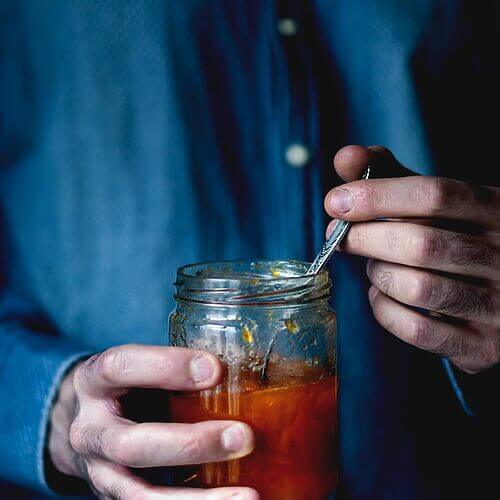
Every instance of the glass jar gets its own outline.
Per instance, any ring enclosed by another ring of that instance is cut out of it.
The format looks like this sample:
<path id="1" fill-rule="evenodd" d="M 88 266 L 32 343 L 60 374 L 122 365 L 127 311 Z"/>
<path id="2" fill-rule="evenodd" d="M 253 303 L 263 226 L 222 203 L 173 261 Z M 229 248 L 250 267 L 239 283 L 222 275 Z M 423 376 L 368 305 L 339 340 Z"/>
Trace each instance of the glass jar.
<path id="1" fill-rule="evenodd" d="M 264 500 L 323 499 L 335 491 L 338 479 L 337 430 L 336 315 L 328 306 L 331 283 L 327 270 L 315 276 L 304 276 L 309 264 L 293 261 L 238 261 L 188 265 L 180 268 L 177 273 L 175 310 L 171 313 L 169 327 L 171 345 L 207 350 L 218 356 L 227 370 L 223 382 L 214 389 L 197 392 L 171 393 L 170 398 L 171 421 L 189 423 L 215 419 L 243 420 L 253 428 L 257 445 L 251 454 L 240 459 L 191 467 L 180 467 L 174 473 L 175 484 L 202 487 L 231 486 L 249 486 L 255 488 Z"/>

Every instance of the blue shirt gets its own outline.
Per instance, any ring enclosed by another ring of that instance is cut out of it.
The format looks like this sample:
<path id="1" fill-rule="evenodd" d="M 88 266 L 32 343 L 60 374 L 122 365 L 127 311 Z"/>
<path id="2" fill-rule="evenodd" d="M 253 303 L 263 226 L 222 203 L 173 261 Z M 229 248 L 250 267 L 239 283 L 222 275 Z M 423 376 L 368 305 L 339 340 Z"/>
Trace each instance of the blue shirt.
<path id="1" fill-rule="evenodd" d="M 2 498 L 38 498 L 51 494 L 44 475 L 44 449 L 50 408 L 63 372 L 82 355 L 122 343 L 166 344 L 166 324 L 176 267 L 189 262 L 241 258 L 291 258 L 311 260 L 324 238 L 323 196 L 337 181 L 329 160 L 339 146 L 349 143 L 386 145 L 407 166 L 421 173 L 437 173 L 481 183 L 499 183 L 487 144 L 493 144 L 493 128 L 484 126 L 493 110 L 497 7 L 486 2 L 479 9 L 458 0 L 383 1 L 159 0 L 136 1 L 63 0 L 0 0 L 0 206 L 1 210 L 0 389 L 0 478 L 4 480 Z M 332 271 L 340 334 L 342 498 L 423 499 L 474 496 L 492 480 L 486 472 L 484 427 L 464 411 L 439 358 L 405 345 L 378 327 L 369 310 L 363 259 L 337 255 Z"/>

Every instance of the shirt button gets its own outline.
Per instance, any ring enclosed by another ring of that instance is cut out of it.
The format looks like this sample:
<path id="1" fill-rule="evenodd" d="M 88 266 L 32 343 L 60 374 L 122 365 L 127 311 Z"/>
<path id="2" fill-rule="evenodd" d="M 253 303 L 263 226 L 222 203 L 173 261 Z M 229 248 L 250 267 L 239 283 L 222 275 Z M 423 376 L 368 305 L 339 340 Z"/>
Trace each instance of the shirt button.
<path id="1" fill-rule="evenodd" d="M 285 156 L 286 160 L 290 166 L 295 167 L 303 167 L 309 161 L 310 155 L 309 151 L 304 145 L 300 144 L 292 144 L 286 149 Z"/>
<path id="2" fill-rule="evenodd" d="M 278 21 L 278 30 L 281 35 L 286 36 L 292 36 L 297 34 L 298 30 L 298 24 L 294 19 L 288 18 L 283 18 Z"/>

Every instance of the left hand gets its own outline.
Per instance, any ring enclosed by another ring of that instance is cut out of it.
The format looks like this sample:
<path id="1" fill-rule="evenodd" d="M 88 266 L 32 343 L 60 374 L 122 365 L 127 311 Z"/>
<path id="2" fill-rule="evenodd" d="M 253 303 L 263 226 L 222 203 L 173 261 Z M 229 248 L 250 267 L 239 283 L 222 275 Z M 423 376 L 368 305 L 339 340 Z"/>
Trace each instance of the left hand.
<path id="1" fill-rule="evenodd" d="M 369 257 L 367 272 L 372 285 L 369 291 L 369 298 L 376 319 L 387 330 L 410 344 L 446 357 L 460 369 L 471 374 L 491 368 L 500 362 L 500 188 L 473 186 L 457 180 L 416 175 L 402 167 L 388 150 L 378 147 L 347 146 L 337 153 L 334 162 L 336 170 L 343 179 L 349 182 L 330 191 L 325 198 L 325 208 L 332 218 L 363 222 L 353 225 L 341 249 L 350 253 Z M 380 179 L 355 181 L 369 164 L 373 167 L 372 174 Z M 420 312 L 414 307 L 431 311 L 431 315 Z M 327 234 L 334 228 L 331 222 Z"/>

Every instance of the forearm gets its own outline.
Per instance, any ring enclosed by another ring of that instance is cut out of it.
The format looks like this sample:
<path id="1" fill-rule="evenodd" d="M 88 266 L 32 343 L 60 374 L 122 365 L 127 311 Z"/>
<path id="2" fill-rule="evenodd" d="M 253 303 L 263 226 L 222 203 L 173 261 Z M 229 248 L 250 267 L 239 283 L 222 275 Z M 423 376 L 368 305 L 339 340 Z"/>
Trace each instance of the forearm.
<path id="1" fill-rule="evenodd" d="M 0 477 L 10 482 L 45 492 L 50 492 L 44 473 L 44 446 L 48 421 L 53 402 L 61 380 L 69 367 L 88 353 L 84 348 L 62 338 L 48 328 L 43 328 L 42 315 L 34 309 L 31 304 L 17 296 L 13 292 L 3 289 L 0 295 L 0 355 L 2 359 L 0 366 L 0 390 L 5 404 L 0 405 Z M 34 331 L 28 327 L 35 323 L 46 332 Z"/>

